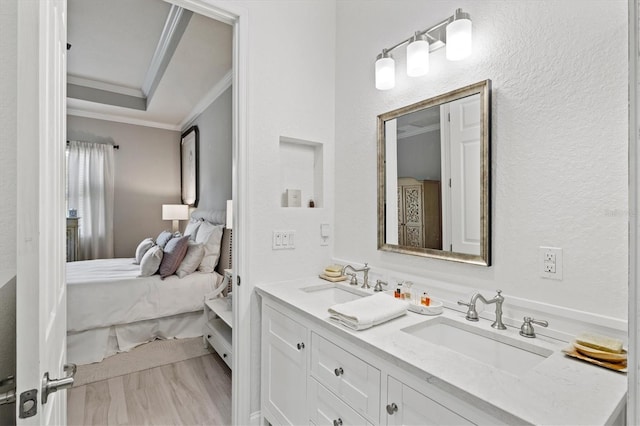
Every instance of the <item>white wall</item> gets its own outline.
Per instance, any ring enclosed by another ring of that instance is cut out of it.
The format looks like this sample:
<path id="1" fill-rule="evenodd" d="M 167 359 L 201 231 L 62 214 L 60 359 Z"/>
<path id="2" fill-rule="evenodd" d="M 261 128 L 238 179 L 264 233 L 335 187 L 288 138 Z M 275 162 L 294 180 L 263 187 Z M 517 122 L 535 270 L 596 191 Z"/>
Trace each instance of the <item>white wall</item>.
<path id="1" fill-rule="evenodd" d="M 162 204 L 177 204 L 181 203 L 180 188 L 180 132 L 74 116 L 67 116 L 67 139 L 95 142 L 108 142 L 118 144 L 121 148 L 115 152 L 114 235 L 115 257 L 133 257 L 138 243 L 146 237 L 156 237 L 163 229 L 171 229 L 171 221 L 162 221 L 161 208 Z"/>
<path id="2" fill-rule="evenodd" d="M 198 126 L 199 136 L 199 170 L 198 209 L 217 210 L 226 210 L 226 200 L 231 199 L 232 191 L 232 91 L 229 87 L 197 117 L 185 130 L 193 125 Z"/>
<path id="3" fill-rule="evenodd" d="M 391 1 L 337 0 L 336 115 L 336 222 L 335 257 L 414 275 L 416 281 L 435 280 L 473 289 L 504 290 L 507 306 L 511 296 L 625 320 L 627 316 L 627 73 L 627 2 L 622 0 L 560 1 L 549 0 L 485 1 L 458 0 L 454 1 L 395 0 Z M 376 115 L 484 79 L 492 79 L 492 222 L 493 266 L 487 268 L 378 251 L 376 237 Z M 474 51 L 470 59 L 457 63 L 445 61 L 444 49 L 432 54 L 430 74 L 414 79 L 405 76 L 405 52 L 397 52 L 397 88 L 385 92 L 374 89 L 374 60 L 383 47 L 387 47 L 451 15 L 458 6 L 471 14 L 474 31 Z M 558 281 L 541 279 L 538 269 L 538 247 L 551 246 L 564 248 L 564 280 Z"/>

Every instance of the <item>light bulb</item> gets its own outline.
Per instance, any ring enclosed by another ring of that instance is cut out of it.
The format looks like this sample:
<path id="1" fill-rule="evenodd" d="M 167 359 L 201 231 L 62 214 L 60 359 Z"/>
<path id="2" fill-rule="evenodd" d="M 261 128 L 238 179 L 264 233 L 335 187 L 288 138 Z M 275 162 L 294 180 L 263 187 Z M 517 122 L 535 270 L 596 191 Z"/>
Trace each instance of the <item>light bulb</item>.
<path id="1" fill-rule="evenodd" d="M 429 69 L 429 44 L 424 37 L 416 33 L 412 42 L 408 44 L 406 49 L 407 55 L 407 76 L 414 77 L 422 76 L 428 73 Z"/>
<path id="2" fill-rule="evenodd" d="M 469 14 L 465 13 L 460 9 L 457 9 L 454 15 L 454 20 L 447 25 L 446 30 L 446 57 L 448 60 L 455 61 L 461 60 L 466 58 L 472 53 L 472 23 L 469 17 Z"/>
<path id="3" fill-rule="evenodd" d="M 390 54 L 388 54 L 385 49 L 378 57 L 375 64 L 375 85 L 378 90 L 385 90 L 392 89 L 395 85 L 395 62 Z"/>

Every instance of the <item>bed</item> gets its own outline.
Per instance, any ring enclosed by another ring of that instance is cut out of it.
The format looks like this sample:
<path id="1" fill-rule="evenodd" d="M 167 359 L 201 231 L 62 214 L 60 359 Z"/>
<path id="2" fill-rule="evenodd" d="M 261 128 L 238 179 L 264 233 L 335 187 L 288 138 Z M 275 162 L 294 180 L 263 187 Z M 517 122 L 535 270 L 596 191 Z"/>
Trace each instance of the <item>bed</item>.
<path id="1" fill-rule="evenodd" d="M 156 339 L 185 338 L 201 336 L 204 322 L 203 306 L 204 299 L 222 290 L 224 284 L 224 269 L 231 268 L 231 231 L 224 228 L 220 243 L 219 259 L 213 272 L 196 271 L 181 278 L 176 275 L 170 275 L 163 279 L 158 275 L 139 277 L 141 266 L 134 263 L 135 258 L 121 258 L 71 262 L 67 264 L 67 360 L 72 363 L 83 364 L 93 363 L 119 352 L 127 351 L 139 345 Z M 220 224 L 224 215 L 220 213 L 194 213 L 194 219 Z"/>

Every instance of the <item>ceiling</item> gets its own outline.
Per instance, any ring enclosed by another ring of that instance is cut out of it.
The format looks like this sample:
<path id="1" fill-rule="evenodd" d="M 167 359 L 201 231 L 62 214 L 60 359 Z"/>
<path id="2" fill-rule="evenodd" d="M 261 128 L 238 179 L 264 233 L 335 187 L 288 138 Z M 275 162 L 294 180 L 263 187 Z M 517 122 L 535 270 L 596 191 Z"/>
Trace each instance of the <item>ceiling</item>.
<path id="1" fill-rule="evenodd" d="M 438 130 L 440 129 L 440 106 L 436 105 L 431 107 L 400 116 L 397 120 L 397 129 L 398 139 L 406 139 L 413 136 Z"/>
<path id="2" fill-rule="evenodd" d="M 160 0 L 68 0 L 68 43 L 72 45 L 67 57 L 68 96 L 67 100 L 68 114 L 151 126 L 176 130 L 180 130 L 208 106 L 231 83 L 232 53 L 232 26 L 191 12 Z"/>

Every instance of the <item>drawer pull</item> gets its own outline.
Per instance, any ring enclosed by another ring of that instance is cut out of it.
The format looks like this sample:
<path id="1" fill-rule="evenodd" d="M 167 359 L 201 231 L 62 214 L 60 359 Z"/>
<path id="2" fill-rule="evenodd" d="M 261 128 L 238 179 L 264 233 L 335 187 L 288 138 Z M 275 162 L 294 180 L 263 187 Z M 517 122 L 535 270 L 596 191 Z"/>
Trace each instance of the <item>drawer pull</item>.
<path id="1" fill-rule="evenodd" d="M 209 334 L 207 335 L 207 339 L 211 339 L 212 336 Z"/>
<path id="2" fill-rule="evenodd" d="M 298 350 L 304 349 L 305 347 L 304 343 L 302 342 L 300 343 L 299 343 L 296 345 Z"/>
<path id="3" fill-rule="evenodd" d="M 343 422 L 341 418 L 337 418 L 339 419 L 333 421 L 333 425 L 336 426 L 342 426 L 343 424 Z"/>
<path id="4" fill-rule="evenodd" d="M 341 376 L 344 372 L 343 368 L 341 367 L 334 369 L 334 374 L 337 376 Z"/>
<path id="5" fill-rule="evenodd" d="M 398 407 L 396 403 L 392 403 L 388 405 L 387 404 L 386 409 L 388 414 L 391 415 L 392 415 L 398 411 Z"/>
<path id="6" fill-rule="evenodd" d="M 226 358 L 227 356 L 227 355 L 225 352 L 223 355 L 223 358 Z"/>

